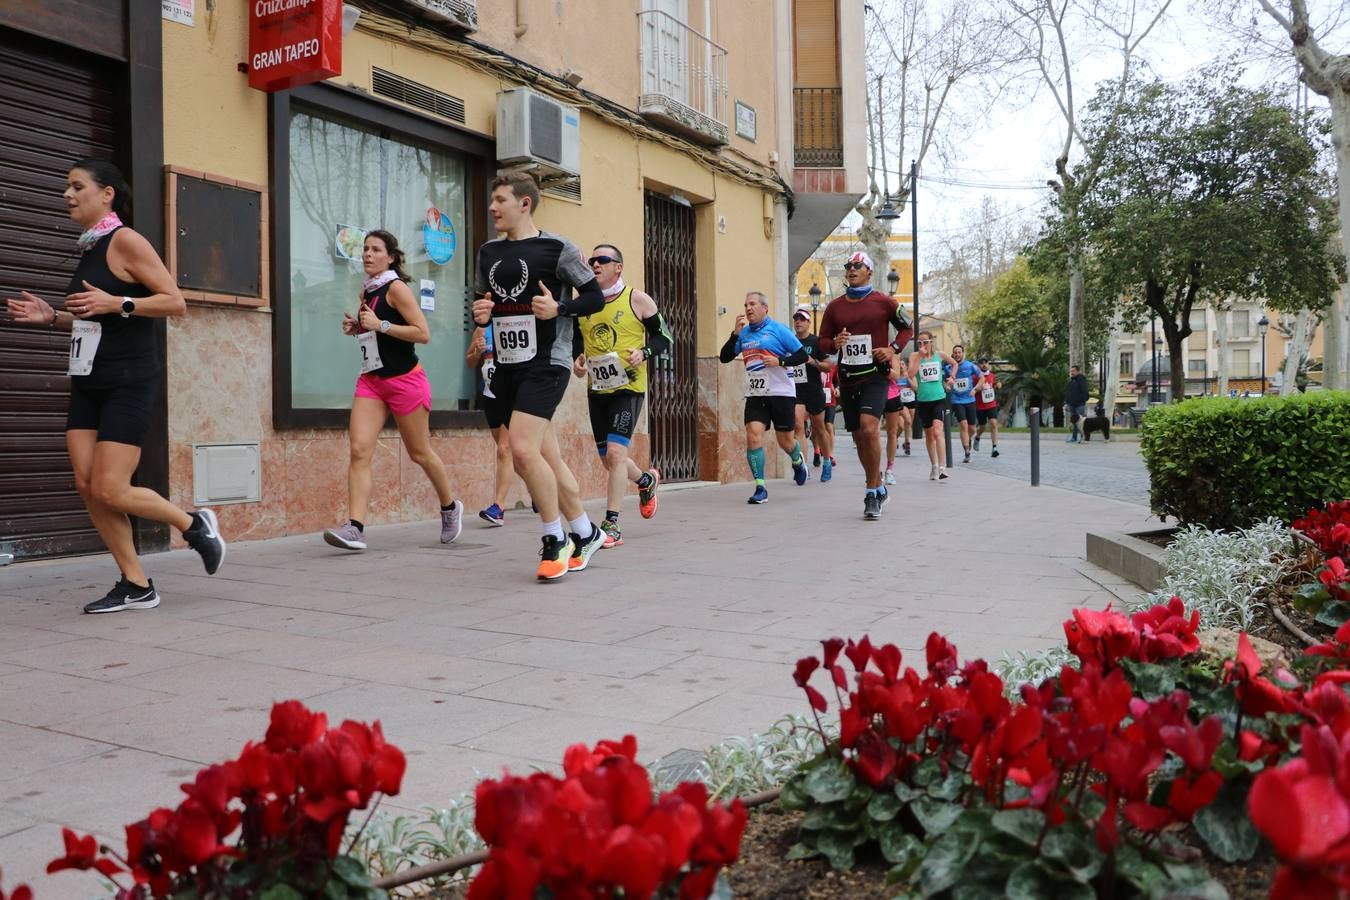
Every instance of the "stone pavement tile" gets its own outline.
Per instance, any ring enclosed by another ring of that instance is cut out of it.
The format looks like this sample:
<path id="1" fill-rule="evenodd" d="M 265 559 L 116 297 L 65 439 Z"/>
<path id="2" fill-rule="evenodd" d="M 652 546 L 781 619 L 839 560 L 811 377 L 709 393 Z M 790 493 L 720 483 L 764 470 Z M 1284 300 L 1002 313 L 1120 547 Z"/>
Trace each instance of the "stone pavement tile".
<path id="1" fill-rule="evenodd" d="M 872 631 L 874 641 L 880 636 L 903 646 L 923 646 L 928 634 L 935 631 L 950 637 L 975 633 L 1002 635 L 1010 637 L 1040 637 L 1050 630 L 1063 634 L 1060 625 L 1062 619 L 1042 614 L 1023 616 L 1014 616 L 1001 611 L 987 616 L 978 614 L 927 610 L 908 610 L 899 612 L 878 621 Z M 901 640 L 887 635 L 902 635 Z"/>
<path id="2" fill-rule="evenodd" d="M 652 677 L 659 678 L 668 683 L 680 683 L 719 692 L 742 690 L 750 693 L 795 701 L 803 699 L 803 692 L 791 679 L 796 658 L 772 663 L 699 654 L 694 654 L 649 673 Z M 811 653 L 820 654 L 818 643 L 813 651 L 805 649 L 801 655 Z M 805 713 L 804 707 L 797 711 Z"/>
<path id="3" fill-rule="evenodd" d="M 1034 652 L 1065 644 L 1062 631 L 1057 638 L 998 635 L 975 633 L 955 636 L 951 638 L 958 648 L 960 659 L 965 660 L 980 658 L 992 662 L 1007 654 L 1011 655 L 1019 651 Z"/>
<path id="4" fill-rule="evenodd" d="M 760 629 L 756 634 L 787 637 L 810 636 L 818 635 L 820 639 L 854 633 L 863 633 L 891 614 L 887 609 L 875 607 L 859 607 L 838 603 L 825 608 L 820 608 L 807 615 L 793 616 Z"/>
<path id="5" fill-rule="evenodd" d="M 149 621 L 141 614 L 136 612 L 114 615 L 85 615 L 78 612 L 68 620 L 51 626 L 68 639 L 79 637 L 99 637 L 124 643 L 152 647 L 168 647 L 176 642 L 213 635 L 219 635 L 230 632 L 232 628 L 226 625 L 169 616 L 157 616 L 152 628 L 147 626 Z"/>
<path id="6" fill-rule="evenodd" d="M 374 624 L 380 620 L 372 617 L 280 607 L 269 607 L 264 609 L 237 611 L 206 617 L 206 621 L 311 636 L 329 635 L 353 628 Z"/>
<path id="7" fill-rule="evenodd" d="M 534 590 L 505 591 L 485 597 L 474 602 L 474 607 L 478 609 L 495 609 L 502 615 L 514 612 L 554 615 L 564 612 L 569 616 L 592 618 L 615 614 L 633 605 L 634 601 L 630 586 L 613 589 L 601 586 L 591 577 L 594 573 L 589 568 L 584 576 L 592 590 L 589 594 L 577 597 L 569 597 L 563 602 L 544 585 L 538 586 Z"/>
<path id="8" fill-rule="evenodd" d="M 530 637 L 488 650 L 476 652 L 472 655 L 478 659 L 515 663 L 536 668 L 628 678 L 652 671 L 682 658 L 679 653 L 534 637 Z"/>
<path id="9" fill-rule="evenodd" d="M 121 835 L 124 824 L 141 819 L 157 806 L 176 806 L 183 796 L 179 785 L 194 778 L 199 767 L 192 762 L 128 748 L 116 748 L 81 760 L 52 767 L 43 771 L 40 784 L 30 777 L 0 780 L 0 806 L 45 819 L 59 818 L 61 823 L 76 829 Z"/>
<path id="10" fill-rule="evenodd" d="M 340 632 L 341 639 L 363 649 L 384 648 L 410 649 L 452 655 L 473 655 L 488 659 L 496 658 L 489 650 L 518 641 L 520 636 L 410 620 L 392 620 Z"/>
<path id="11" fill-rule="evenodd" d="M 347 614 L 367 616 L 378 619 L 404 621 L 451 627 L 467 627 L 503 616 L 501 609 L 454 603 L 441 599 L 413 598 L 414 597 L 372 599 L 368 596 L 353 596 L 357 602 L 341 611 Z"/>
<path id="12" fill-rule="evenodd" d="M 693 628 L 664 627 L 620 643 L 620 646 L 639 647 L 688 654 L 704 654 L 769 662 L 781 662 L 788 659 L 794 660 L 819 648 L 818 635 L 803 635 L 799 639 L 757 634 L 750 635 Z"/>
<path id="13" fill-rule="evenodd" d="M 6 631 L 12 624 L 36 628 L 58 630 L 60 623 L 82 614 L 82 604 L 103 595 L 111 584 L 96 591 L 87 591 L 70 597 L 44 598 L 33 598 L 8 595 L 0 595 L 0 626 L 4 626 Z"/>
<path id="14" fill-rule="evenodd" d="M 470 793 L 479 781 L 490 778 L 500 778 L 504 767 L 516 775 L 526 776 L 537 770 L 551 771 L 560 769 L 561 754 L 553 761 L 503 753 L 479 751 L 457 746 L 446 746 L 405 739 L 393 741 L 404 751 L 408 763 L 400 794 L 381 803 L 381 809 L 395 803 L 403 809 L 420 810 L 423 806 L 445 807 L 465 793 Z"/>
<path id="15" fill-rule="evenodd" d="M 334 637 L 317 637 L 235 626 L 219 626 L 225 628 L 225 632 L 169 644 L 170 649 L 216 658 L 243 660 L 273 666 L 306 669 L 310 662 L 328 659 L 334 656 L 360 652 L 363 648 L 359 644 Z"/>
<path id="16" fill-rule="evenodd" d="M 666 683 L 660 679 L 645 675 L 631 680 L 567 672 L 534 670 L 471 692 L 467 696 L 520 703 L 541 708 L 603 715 L 632 720 L 658 723 L 715 695 L 715 691 L 687 685 Z"/>
<path id="17" fill-rule="evenodd" d="M 307 587 L 261 585 L 246 581 L 194 575 L 177 577 L 171 582 L 166 579 L 161 590 L 166 602 L 186 597 L 213 598 L 249 603 L 259 603 L 271 606 L 333 612 L 367 600 L 366 595 L 356 595 L 346 591 L 334 591 L 311 586 Z"/>
<path id="18" fill-rule="evenodd" d="M 476 624 L 474 628 L 485 631 L 526 636 L 547 637 L 603 644 L 617 643 L 654 630 L 655 626 L 644 623 L 621 620 L 614 621 L 553 613 L 511 613 Z M 558 609 L 566 609 L 566 604 L 560 604 Z"/>
<path id="19" fill-rule="evenodd" d="M 0 838 L 7 836 L 31 827 L 39 822 L 35 819 L 26 815 L 0 807 Z"/>
<path id="20" fill-rule="evenodd" d="M 532 756 L 560 761 L 565 748 L 576 743 L 592 744 L 601 739 L 620 739 L 626 734 L 634 734 L 638 740 L 638 760 L 649 763 L 679 748 L 702 750 L 721 739 L 715 733 L 683 728 L 676 728 L 638 720 L 607 711 L 599 711 L 595 714 L 558 711 L 549 711 L 464 742 L 464 746 L 486 752 L 517 753 L 528 747 Z"/>
<path id="21" fill-rule="evenodd" d="M 272 702 L 289 699 L 305 699 L 350 685 L 353 680 L 303 671 L 299 669 L 255 663 L 246 660 L 205 658 L 200 661 L 159 671 L 149 683 L 162 693 L 198 698 L 205 704 L 218 703 L 240 706 L 266 705 L 269 709 Z"/>
<path id="22" fill-rule="evenodd" d="M 106 681 L 117 681 L 140 676 L 159 670 L 192 662 L 197 659 L 196 655 L 99 638 L 92 637 L 20 651 L 10 651 L 0 655 L 0 661 L 38 670 L 74 675 Z"/>
<path id="23" fill-rule="evenodd" d="M 16 778 L 114 749 L 110 744 L 94 741 L 49 729 L 0 721 L 0 759 L 4 760 L 4 778 Z"/>
<path id="24" fill-rule="evenodd" d="M 674 727 L 690 728 L 719 735 L 725 738 L 761 732 L 788 713 L 805 714 L 805 697 L 796 703 L 789 699 L 756 694 L 737 690 L 722 694 L 665 721 L 661 724 Z"/>
<path id="25" fill-rule="evenodd" d="M 234 613 L 238 614 L 259 613 L 269 608 L 267 604 L 233 600 L 203 595 L 177 594 L 170 597 L 161 592 L 162 604 L 155 610 L 155 615 L 188 620 L 210 620 L 215 617 Z"/>
<path id="26" fill-rule="evenodd" d="M 511 702 L 499 702 L 421 690 L 404 686 L 377 684 L 359 684 L 307 699 L 306 703 L 312 709 L 326 713 L 331 724 L 348 719 L 368 722 L 380 720 L 387 739 L 396 744 L 405 739 L 443 746 L 462 744 L 467 740 L 537 714 L 538 710 Z M 521 745 L 505 752 L 521 754 L 529 745 Z"/>
<path id="27" fill-rule="evenodd" d="M 113 712 L 69 719 L 56 724 L 52 728 L 64 733 L 123 747 L 136 749 L 206 765 L 237 756 L 246 741 L 260 741 L 265 736 L 269 722 L 270 700 L 245 706 L 223 706 L 217 703 L 205 704 L 198 698 L 170 697 Z"/>
<path id="28" fill-rule="evenodd" d="M 145 685 L 136 686 L 109 682 L 57 673 L 32 670 L 6 675 L 0 685 L 0 720 L 32 726 L 46 726 L 58 721 L 130 707 L 166 696 L 163 678 L 157 677 Z"/>
<path id="29" fill-rule="evenodd" d="M 45 871 L 48 862 L 64 853 L 61 825 L 48 822 L 37 822 L 30 826 L 0 837 L 0 863 L 4 876 L 4 888 L 8 890 L 20 884 L 26 884 L 34 890 L 35 900 L 87 900 L 108 895 L 101 889 L 101 880 L 94 872 L 64 871 L 48 876 Z M 115 847 L 125 847 L 124 833 L 120 827 L 115 831 L 97 835 L 100 839 Z M 142 818 L 152 807 L 147 807 L 139 814 Z"/>
<path id="30" fill-rule="evenodd" d="M 426 690 L 457 694 L 493 684 L 533 670 L 523 666 L 393 647 L 381 647 L 362 651 L 358 649 L 346 654 L 335 655 L 327 659 L 307 661 L 302 667 L 308 671 L 340 676 L 358 681 L 406 686 Z"/>
<path id="31" fill-rule="evenodd" d="M 0 678 L 6 675 L 24 671 L 29 671 L 27 668 L 8 664 L 0 663 Z"/>
<path id="32" fill-rule="evenodd" d="M 649 606 L 645 590 L 642 603 L 630 603 L 628 607 L 617 612 L 618 618 L 657 625 L 686 627 L 747 634 L 782 621 L 787 616 L 767 615 L 759 613 L 735 611 L 672 603 L 661 603 Z"/>
<path id="33" fill-rule="evenodd" d="M 65 632 L 48 628 L 36 628 L 15 624 L 6 624 L 0 631 L 0 658 L 6 652 L 44 647 L 77 639 L 79 635 L 72 632 Z M 0 606 L 7 602 L 0 598 Z"/>

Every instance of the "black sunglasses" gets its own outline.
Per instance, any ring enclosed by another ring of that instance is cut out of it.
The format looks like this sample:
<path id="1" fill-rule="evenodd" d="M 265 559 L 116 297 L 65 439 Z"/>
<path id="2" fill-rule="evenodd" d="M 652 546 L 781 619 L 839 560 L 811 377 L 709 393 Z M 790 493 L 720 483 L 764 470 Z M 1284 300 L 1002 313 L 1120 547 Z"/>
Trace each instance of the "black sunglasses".
<path id="1" fill-rule="evenodd" d="M 864 263 L 858 262 L 849 262 L 844 265 L 844 270 L 856 270 L 868 267 Z"/>
<path id="2" fill-rule="evenodd" d="M 588 265 L 594 265 L 598 264 L 605 265 L 616 262 L 622 262 L 615 257 L 604 255 L 592 256 L 588 261 Z"/>

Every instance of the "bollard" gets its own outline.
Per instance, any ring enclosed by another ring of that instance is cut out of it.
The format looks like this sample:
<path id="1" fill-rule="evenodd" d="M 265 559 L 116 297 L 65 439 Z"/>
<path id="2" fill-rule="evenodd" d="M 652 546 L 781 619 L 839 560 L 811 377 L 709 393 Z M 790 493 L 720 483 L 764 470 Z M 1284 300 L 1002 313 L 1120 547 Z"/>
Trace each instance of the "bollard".
<path id="1" fill-rule="evenodd" d="M 953 467 L 951 432 L 952 421 L 949 406 L 944 406 L 942 416 L 944 431 L 945 453 L 946 464 L 949 468 Z"/>
<path id="2" fill-rule="evenodd" d="M 1030 431 L 1030 451 L 1031 469 L 1030 482 L 1032 486 L 1038 486 L 1040 482 L 1040 456 L 1039 449 L 1040 427 L 1040 408 L 1034 406 L 1028 410 Z"/>

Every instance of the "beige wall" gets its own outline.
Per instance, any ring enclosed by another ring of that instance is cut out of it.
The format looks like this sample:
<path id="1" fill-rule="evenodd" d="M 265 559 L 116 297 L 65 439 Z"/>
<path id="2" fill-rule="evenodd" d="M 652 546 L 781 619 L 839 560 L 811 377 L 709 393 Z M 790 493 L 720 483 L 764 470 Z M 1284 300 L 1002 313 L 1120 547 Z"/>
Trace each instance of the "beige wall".
<path id="1" fill-rule="evenodd" d="M 744 478 L 738 388 L 732 367 L 708 368 L 747 290 L 771 290 L 776 278 L 774 238 L 765 229 L 765 190 L 711 171 L 696 158 L 583 112 L 581 154 L 584 192 L 580 204 L 546 196 L 537 219 L 543 228 L 566 234 L 585 249 L 600 241 L 615 242 L 625 250 L 627 281 L 643 285 L 644 188 L 664 192 L 676 187 L 696 204 L 699 313 L 697 347 L 700 362 L 704 472 L 723 478 Z M 225 532 L 237 540 L 316 530 L 338 522 L 345 513 L 347 442 L 343 429 L 276 430 L 272 421 L 272 311 L 192 305 L 187 316 L 170 323 L 168 345 L 170 475 L 171 500 L 186 505 L 192 502 L 192 444 L 203 442 L 260 442 L 263 502 L 223 506 L 219 510 Z M 165 163 L 234 179 L 267 184 L 267 96 L 250 88 L 236 66 L 248 56 L 244 13 L 231 3 L 199 10 L 195 28 L 164 22 Z M 372 64 L 452 94 L 464 100 L 467 128 L 490 135 L 494 128 L 496 92 L 512 85 L 441 55 L 395 43 L 359 28 L 344 41 L 343 73 L 332 81 L 368 91 Z M 370 517 L 373 523 L 429 518 L 435 514 L 435 498 L 421 471 L 409 462 L 395 431 L 381 436 L 374 466 L 376 489 Z M 437 431 L 433 442 L 450 469 L 452 484 L 473 511 L 490 502 L 493 454 L 490 436 L 483 429 Z M 591 437 L 581 381 L 573 381 L 557 419 L 562 447 L 589 497 L 603 495 L 603 477 Z M 541 54 L 594 43 L 594 16 L 567 15 L 564 23 L 548 21 L 556 4 L 528 0 L 533 18 L 523 42 Z M 630 53 L 576 55 L 595 67 L 583 85 L 620 85 L 629 55 L 636 75 L 636 23 Z M 495 36 L 514 27 L 511 2 L 479 4 L 485 28 L 477 37 L 512 53 L 514 38 L 499 43 Z M 761 144 L 773 135 L 771 85 L 758 103 Z M 743 10 L 724 3 L 720 22 L 749 36 Z M 215 363 L 216 378 L 199 378 L 202 361 Z M 647 458 L 645 434 L 635 442 L 638 458 Z M 510 500 L 524 497 L 518 484 Z"/>

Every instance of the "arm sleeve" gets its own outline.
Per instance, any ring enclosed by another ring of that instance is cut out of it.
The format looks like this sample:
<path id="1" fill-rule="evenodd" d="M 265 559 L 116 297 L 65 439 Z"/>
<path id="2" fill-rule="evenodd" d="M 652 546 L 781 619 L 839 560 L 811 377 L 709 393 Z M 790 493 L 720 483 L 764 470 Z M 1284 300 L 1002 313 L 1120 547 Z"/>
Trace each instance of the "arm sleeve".
<path id="1" fill-rule="evenodd" d="M 736 357 L 739 345 L 739 333 L 733 333 L 722 347 L 718 357 L 722 363 L 729 363 Z"/>
<path id="2" fill-rule="evenodd" d="M 783 357 L 783 362 L 788 366 L 794 366 L 802 364 L 806 362 L 809 355 L 805 347 L 799 346 L 795 351 Z"/>
<path id="3" fill-rule="evenodd" d="M 566 303 L 567 315 L 576 317 L 594 314 L 604 309 L 604 296 L 591 269 L 586 263 L 581 251 L 573 244 L 564 238 L 558 237 L 561 244 L 556 270 L 558 280 L 576 289 L 577 295 Z"/>
<path id="4" fill-rule="evenodd" d="M 490 287 L 488 281 L 486 264 L 482 251 L 478 255 L 475 276 L 475 290 L 474 297 L 470 298 L 470 303 L 485 293 L 489 293 Z"/>
<path id="5" fill-rule="evenodd" d="M 673 339 L 663 318 L 659 312 L 643 320 L 642 321 L 647 337 L 647 342 L 644 348 L 649 358 L 668 352 L 673 344 Z"/>

